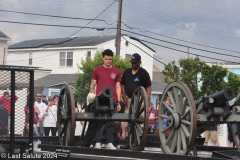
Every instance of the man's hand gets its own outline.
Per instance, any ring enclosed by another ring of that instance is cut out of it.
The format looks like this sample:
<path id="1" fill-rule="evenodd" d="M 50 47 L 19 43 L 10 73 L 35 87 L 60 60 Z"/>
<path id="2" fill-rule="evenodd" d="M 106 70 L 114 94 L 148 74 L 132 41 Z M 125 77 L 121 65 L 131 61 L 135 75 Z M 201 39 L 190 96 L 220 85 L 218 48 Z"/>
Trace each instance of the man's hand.
<path id="1" fill-rule="evenodd" d="M 127 107 L 128 105 L 127 106 L 128 103 L 128 97 L 124 97 L 123 100 L 126 105 Z"/>
<path id="2" fill-rule="evenodd" d="M 123 132 L 122 131 L 121 140 L 124 140 L 126 138 L 126 134 L 127 133 Z"/>
<path id="3" fill-rule="evenodd" d="M 118 104 L 117 109 L 118 113 L 121 109 L 121 108 L 120 104 Z"/>

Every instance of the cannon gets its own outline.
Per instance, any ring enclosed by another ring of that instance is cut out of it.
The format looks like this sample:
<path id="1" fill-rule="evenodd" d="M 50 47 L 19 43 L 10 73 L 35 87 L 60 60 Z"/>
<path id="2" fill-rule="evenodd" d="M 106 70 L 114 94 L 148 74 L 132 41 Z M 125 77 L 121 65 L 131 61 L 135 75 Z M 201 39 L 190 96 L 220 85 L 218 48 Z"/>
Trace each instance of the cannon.
<path id="1" fill-rule="evenodd" d="M 147 98 L 147 94 L 145 88 L 141 87 L 136 88 L 132 96 L 130 107 L 129 114 L 123 113 L 114 113 L 114 108 L 116 105 L 112 99 L 113 90 L 109 87 L 105 87 L 99 95 L 95 97 L 94 103 L 89 104 L 88 109 L 85 113 L 75 113 L 75 109 L 73 92 L 69 84 L 65 83 L 62 87 L 59 96 L 58 111 L 57 118 L 58 134 L 60 145 L 65 146 L 69 146 L 73 145 L 73 142 L 75 133 L 76 121 L 83 121 L 84 123 L 81 136 L 80 141 L 81 146 L 86 147 L 90 147 L 91 143 L 95 136 L 97 131 L 104 123 L 109 122 L 120 121 L 124 121 L 129 123 L 128 128 L 130 144 L 131 149 L 137 151 L 143 150 L 147 135 L 148 129 L 148 120 L 149 116 L 147 106 L 148 108 L 149 103 Z M 88 122 L 88 128 L 85 127 Z"/>
<path id="2" fill-rule="evenodd" d="M 187 85 L 182 82 L 171 82 L 165 89 L 161 98 L 160 105 L 158 123 L 159 121 L 159 136 L 161 144 L 161 147 L 164 153 L 171 154 L 185 155 L 189 153 L 189 151 L 193 149 L 197 135 L 199 135 L 209 128 L 211 125 L 218 124 L 228 123 L 232 124 L 232 129 L 234 141 L 239 151 L 240 149 L 240 143 L 239 139 L 240 129 L 236 123 L 240 123 L 238 112 L 238 108 L 240 95 L 238 95 L 233 105 L 229 105 L 229 101 L 234 99 L 236 97 L 235 93 L 232 89 L 228 88 L 214 94 L 207 96 L 202 97 L 200 100 L 196 101 L 193 98 L 192 94 Z M 165 101 L 169 97 L 172 105 L 167 104 Z M 166 115 L 166 109 L 172 114 Z M 163 124 L 167 122 L 167 127 Z"/>

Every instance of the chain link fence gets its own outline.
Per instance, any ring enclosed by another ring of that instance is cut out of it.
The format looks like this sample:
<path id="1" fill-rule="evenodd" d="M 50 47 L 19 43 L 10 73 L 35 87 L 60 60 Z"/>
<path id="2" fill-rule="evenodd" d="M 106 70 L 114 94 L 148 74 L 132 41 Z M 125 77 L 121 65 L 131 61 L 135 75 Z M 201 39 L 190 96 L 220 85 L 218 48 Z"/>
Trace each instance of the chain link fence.
<path id="1" fill-rule="evenodd" d="M 19 67 L 0 66 L 0 153 L 5 153 L 10 155 L 14 154 L 31 153 L 33 152 L 33 140 L 34 128 L 37 127 L 33 125 L 34 113 L 33 101 L 34 97 L 34 69 L 29 68 Z"/>

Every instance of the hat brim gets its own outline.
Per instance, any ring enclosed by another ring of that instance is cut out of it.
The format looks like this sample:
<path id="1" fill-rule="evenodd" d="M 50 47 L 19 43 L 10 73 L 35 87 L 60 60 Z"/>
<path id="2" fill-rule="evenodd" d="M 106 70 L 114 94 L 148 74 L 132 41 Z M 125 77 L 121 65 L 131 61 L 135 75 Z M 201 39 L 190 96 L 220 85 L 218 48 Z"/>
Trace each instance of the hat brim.
<path id="1" fill-rule="evenodd" d="M 38 98 L 43 98 L 41 97 L 35 97 Z"/>
<path id="2" fill-rule="evenodd" d="M 133 60 L 135 59 L 129 61 L 132 63 L 137 63 L 141 61 L 139 60 Z"/>

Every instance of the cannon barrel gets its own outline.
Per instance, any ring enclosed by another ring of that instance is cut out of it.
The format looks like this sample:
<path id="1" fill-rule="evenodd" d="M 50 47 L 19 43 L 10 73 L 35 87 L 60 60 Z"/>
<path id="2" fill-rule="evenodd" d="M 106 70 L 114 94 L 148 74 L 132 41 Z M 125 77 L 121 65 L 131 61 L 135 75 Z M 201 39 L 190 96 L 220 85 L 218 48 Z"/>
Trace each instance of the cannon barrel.
<path id="1" fill-rule="evenodd" d="M 107 86 L 108 87 L 104 87 L 102 91 L 101 91 L 97 97 L 100 99 L 109 98 L 111 98 L 113 95 L 113 89 L 111 87 Z"/>
<path id="2" fill-rule="evenodd" d="M 205 103 L 205 105 L 209 104 L 213 104 L 215 106 L 219 106 L 227 104 L 225 103 L 231 100 L 236 96 L 234 91 L 230 88 L 227 88 L 214 94 L 210 95 L 207 97 L 205 97 L 200 100 L 196 101 L 196 106 L 198 106 L 201 102 Z"/>
<path id="3" fill-rule="evenodd" d="M 235 92 L 231 88 L 227 88 L 214 94 L 209 96 L 209 97 L 214 99 L 214 106 L 218 106 L 225 105 L 227 101 L 229 101 L 235 98 L 236 96 Z"/>
<path id="4" fill-rule="evenodd" d="M 104 87 L 102 91 L 100 93 L 96 98 L 98 99 L 99 105 L 104 104 L 109 104 L 109 98 L 112 98 L 114 92 L 112 88 L 108 86 L 106 87 Z"/>

